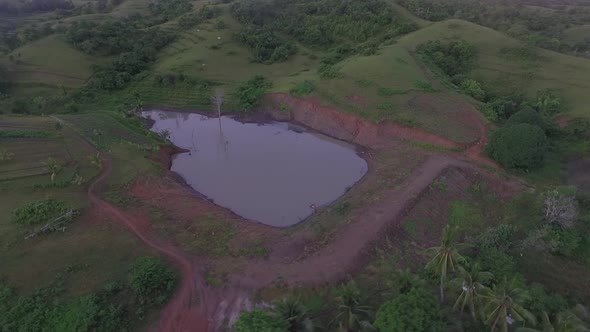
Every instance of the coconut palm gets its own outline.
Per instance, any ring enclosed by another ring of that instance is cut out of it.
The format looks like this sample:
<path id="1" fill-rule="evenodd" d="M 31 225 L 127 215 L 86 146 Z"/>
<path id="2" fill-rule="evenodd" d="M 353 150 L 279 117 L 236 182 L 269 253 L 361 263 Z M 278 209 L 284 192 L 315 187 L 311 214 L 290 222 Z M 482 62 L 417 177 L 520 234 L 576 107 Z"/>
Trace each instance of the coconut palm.
<path id="1" fill-rule="evenodd" d="M 101 169 L 102 167 L 102 159 L 100 156 L 100 152 L 97 152 L 96 155 L 94 155 L 88 156 L 89 161 L 90 159 L 91 164 L 95 165 L 97 168 Z"/>
<path id="2" fill-rule="evenodd" d="M 0 152 L 0 161 L 9 161 L 13 159 L 14 154 L 5 149 L 1 149 Z"/>
<path id="3" fill-rule="evenodd" d="M 491 326 L 491 331 L 499 331 L 504 332 L 508 331 L 508 325 L 510 325 L 515 321 L 535 323 L 535 316 L 522 306 L 529 298 L 528 293 L 524 290 L 518 287 L 515 278 L 509 282 L 505 281 L 498 285 L 494 285 L 493 289 L 487 289 L 482 297 L 485 323 Z"/>
<path id="4" fill-rule="evenodd" d="M 57 175 L 61 170 L 61 165 L 54 159 L 50 157 L 49 157 L 46 163 L 46 167 L 48 171 L 51 175 L 51 181 L 54 182 Z"/>
<path id="5" fill-rule="evenodd" d="M 353 281 L 351 281 L 337 289 L 337 296 L 336 298 L 339 303 L 337 315 L 332 323 L 338 322 L 338 330 L 343 332 L 362 331 L 375 331 L 375 330 L 369 321 L 371 314 L 371 308 L 362 304 L 362 297 L 361 292 Z"/>
<path id="6" fill-rule="evenodd" d="M 473 319 L 476 320 L 477 306 L 483 291 L 488 288 L 484 285 L 487 283 L 493 278 L 493 273 L 480 271 L 479 264 L 471 264 L 471 268 L 468 270 L 460 266 L 458 268 L 459 272 L 459 276 L 450 282 L 453 288 L 460 288 L 461 292 L 456 301 L 453 307 L 453 311 L 460 309 L 461 317 L 466 307 L 468 308 Z"/>
<path id="7" fill-rule="evenodd" d="M 517 332 L 586 332 L 590 331 L 590 315 L 588 309 L 581 305 L 577 305 L 576 307 L 570 310 L 557 314 L 553 321 L 550 320 L 549 315 L 545 312 L 542 313 L 542 325 L 540 329 L 526 328 L 521 328 L 517 329 Z"/>
<path id="8" fill-rule="evenodd" d="M 314 330 L 313 324 L 311 320 L 307 314 L 307 309 L 298 301 L 293 299 L 287 298 L 278 304 L 275 308 L 275 314 L 282 320 L 286 321 L 288 325 L 288 331 L 293 332 L 310 332 Z"/>
<path id="9" fill-rule="evenodd" d="M 449 270 L 454 271 L 456 266 L 465 261 L 464 257 L 460 255 L 458 249 L 464 245 L 460 244 L 456 244 L 454 241 L 454 233 L 448 224 L 444 229 L 442 234 L 440 247 L 438 246 L 427 249 L 427 252 L 433 257 L 426 266 L 426 268 L 433 271 L 440 276 L 440 299 L 441 303 L 444 302 L 444 283 L 447 277 Z"/>

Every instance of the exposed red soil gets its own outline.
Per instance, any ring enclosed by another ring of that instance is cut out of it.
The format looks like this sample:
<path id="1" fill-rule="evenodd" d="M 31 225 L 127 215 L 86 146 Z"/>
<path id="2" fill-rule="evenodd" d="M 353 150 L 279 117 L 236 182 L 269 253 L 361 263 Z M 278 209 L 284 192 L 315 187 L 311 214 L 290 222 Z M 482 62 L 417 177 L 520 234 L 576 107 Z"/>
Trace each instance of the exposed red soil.
<path id="1" fill-rule="evenodd" d="M 182 279 L 175 295 L 162 312 L 159 322 L 153 327 L 153 331 L 203 331 L 220 329 L 222 320 L 234 320 L 240 310 L 247 309 L 250 305 L 244 290 L 258 289 L 267 286 L 280 277 L 291 285 L 315 285 L 339 280 L 363 266 L 376 242 L 380 241 L 391 227 L 399 226 L 407 212 L 412 209 L 433 181 L 450 168 L 458 168 L 468 172 L 480 173 L 495 186 L 505 191 L 505 180 L 482 171 L 469 161 L 494 165 L 480 154 L 486 141 L 486 127 L 476 113 L 464 120 L 477 127 L 481 135 L 478 141 L 470 145 L 462 145 L 424 131 L 388 122 L 376 124 L 310 101 L 292 97 L 286 94 L 271 94 L 266 98 L 266 110 L 272 113 L 273 118 L 281 120 L 292 120 L 336 138 L 377 150 L 390 148 L 401 140 L 420 142 L 448 148 L 464 148 L 461 153 L 433 153 L 407 177 L 403 184 L 387 189 L 378 200 L 358 209 L 348 224 L 336 232 L 329 243 L 303 259 L 297 259 L 297 253 L 305 247 L 304 238 L 296 235 L 280 236 L 277 231 L 266 226 L 250 224 L 192 193 L 188 188 L 169 180 L 161 181 L 159 187 L 154 187 L 152 182 L 136 181 L 129 192 L 134 196 L 170 212 L 177 217 L 187 219 L 205 213 L 220 213 L 240 225 L 240 235 L 250 233 L 256 234 L 272 245 L 274 259 L 240 262 L 236 269 L 240 272 L 227 275 L 226 290 L 215 291 L 207 287 L 200 276 L 205 260 L 190 256 L 170 241 L 157 240 L 148 218 L 129 214 L 97 197 L 97 190 L 110 174 L 112 166 L 111 161 L 106 157 L 102 172 L 89 188 L 88 195 L 96 210 L 111 217 L 126 227 L 143 242 L 166 257 L 180 269 Z M 173 149 L 165 148 L 154 159 L 168 166 Z M 291 110 L 291 114 L 277 112 L 280 104 L 285 105 Z M 508 182 L 508 187 L 517 188 L 521 184 Z M 465 109 L 467 114 L 474 112 L 466 104 Z"/>
<path id="2" fill-rule="evenodd" d="M 450 140 L 415 128 L 407 127 L 392 122 L 374 123 L 368 120 L 361 119 L 351 114 L 343 113 L 328 106 L 321 105 L 312 101 L 291 96 L 285 93 L 275 93 L 267 95 L 263 111 L 270 113 L 275 119 L 294 121 L 333 137 L 373 149 L 385 148 L 392 142 L 400 139 L 436 145 L 448 148 L 459 148 L 462 146 Z M 279 105 L 285 105 L 292 112 L 288 113 L 281 113 Z"/>

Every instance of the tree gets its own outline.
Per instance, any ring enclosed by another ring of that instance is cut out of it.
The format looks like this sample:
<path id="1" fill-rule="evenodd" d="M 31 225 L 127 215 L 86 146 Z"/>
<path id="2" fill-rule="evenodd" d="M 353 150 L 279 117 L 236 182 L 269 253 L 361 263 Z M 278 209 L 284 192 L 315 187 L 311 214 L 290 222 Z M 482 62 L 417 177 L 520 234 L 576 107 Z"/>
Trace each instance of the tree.
<path id="1" fill-rule="evenodd" d="M 427 249 L 427 253 L 429 253 L 433 256 L 425 268 L 429 269 L 436 273 L 440 278 L 440 300 L 442 304 L 444 301 L 444 282 L 447 277 L 449 270 L 454 271 L 455 266 L 465 261 L 464 257 L 459 254 L 458 249 L 461 245 L 454 243 L 454 233 L 448 224 L 444 229 L 442 234 L 440 246 L 434 247 Z"/>
<path id="2" fill-rule="evenodd" d="M 54 182 L 57 175 L 61 170 L 62 166 L 54 159 L 50 157 L 49 157 L 46 163 L 46 167 L 48 171 L 51 175 L 51 182 Z"/>
<path id="3" fill-rule="evenodd" d="M 510 168 L 533 169 L 542 166 L 548 146 L 547 138 L 544 131 L 537 126 L 523 123 L 509 126 L 505 126 L 495 131 L 492 135 L 486 150 L 489 156 L 505 167 Z"/>
<path id="4" fill-rule="evenodd" d="M 132 265 L 128 277 L 129 285 L 139 299 L 141 303 L 149 303 L 162 304 L 168 298 L 176 283 L 176 274 L 162 262 L 159 258 L 147 256 L 137 259 Z"/>
<path id="5" fill-rule="evenodd" d="M 543 129 L 547 128 L 547 125 L 541 114 L 533 109 L 529 107 L 520 110 L 511 116 L 506 123 L 506 125 L 512 125 L 524 123 L 537 126 Z"/>
<path id="6" fill-rule="evenodd" d="M 251 311 L 242 313 L 236 322 L 235 327 L 235 332 L 287 332 L 287 323 L 283 321 L 263 310 L 256 309 Z"/>
<path id="7" fill-rule="evenodd" d="M 546 223 L 556 226 L 563 230 L 570 228 L 574 225 L 578 215 L 577 202 L 575 197 L 575 193 L 570 195 L 564 194 L 556 190 L 548 191 L 544 196 L 544 201 L 543 205 Z"/>
<path id="8" fill-rule="evenodd" d="M 98 169 L 101 169 L 102 167 L 102 159 L 100 155 L 100 152 L 97 152 L 96 155 L 94 155 L 88 156 L 89 161 L 90 159 L 91 164 L 95 165 Z"/>
<path id="9" fill-rule="evenodd" d="M 400 295 L 382 305 L 379 309 L 376 315 L 375 326 L 380 332 L 403 332 L 407 331 L 420 332 L 429 332 L 444 331 L 444 326 L 439 305 L 435 297 L 422 288 L 413 288 L 409 292 Z"/>
<path id="10" fill-rule="evenodd" d="M 257 75 L 251 79 L 240 84 L 235 91 L 234 96 L 238 101 L 238 105 L 243 112 L 248 112 L 252 110 L 258 103 L 260 98 L 272 84 L 261 75 Z"/>
<path id="11" fill-rule="evenodd" d="M 338 322 L 339 330 L 344 332 L 355 331 L 370 331 L 374 330 L 368 319 L 370 318 L 371 314 L 370 307 L 362 304 L 363 301 L 361 292 L 353 281 L 351 281 L 339 287 L 336 291 L 337 296 L 336 299 L 339 304 L 338 309 L 338 313 L 333 322 Z"/>
<path id="12" fill-rule="evenodd" d="M 549 316 L 545 310 L 542 314 L 542 324 L 541 329 L 525 328 L 521 328 L 517 329 L 517 332 L 590 332 L 590 314 L 587 308 L 579 304 L 571 310 L 561 312 L 556 315 L 554 320 L 552 322 Z"/>
<path id="13" fill-rule="evenodd" d="M 541 113 L 547 115 L 552 115 L 559 112 L 562 106 L 562 102 L 560 98 L 556 96 L 554 92 L 550 89 L 538 92 L 536 97 L 534 103 L 535 108 Z"/>
<path id="14" fill-rule="evenodd" d="M 508 325 L 514 324 L 514 321 L 535 323 L 536 320 L 533 314 L 524 308 L 523 304 L 530 299 L 527 292 L 518 287 L 517 279 L 512 279 L 510 282 L 506 281 L 498 285 L 494 285 L 492 289 L 487 289 L 482 298 L 484 304 L 483 311 L 486 324 L 490 325 L 492 331 L 508 332 Z"/>
<path id="15" fill-rule="evenodd" d="M 456 301 L 453 307 L 453 310 L 458 310 L 459 308 L 462 316 L 466 306 L 467 306 L 473 319 L 475 320 L 477 316 L 477 307 L 481 296 L 481 292 L 488 288 L 484 285 L 493 279 L 493 274 L 489 272 L 484 272 L 480 270 L 479 264 L 476 263 L 471 265 L 471 269 L 467 270 L 460 266 L 459 267 L 459 276 L 451 281 L 451 285 L 461 289 L 461 292 Z"/>
<path id="16" fill-rule="evenodd" d="M 279 318 L 287 323 L 289 332 L 310 332 L 314 330 L 313 324 L 311 320 L 307 314 L 307 309 L 298 301 L 293 299 L 287 298 L 282 301 L 275 307 L 274 312 Z"/>

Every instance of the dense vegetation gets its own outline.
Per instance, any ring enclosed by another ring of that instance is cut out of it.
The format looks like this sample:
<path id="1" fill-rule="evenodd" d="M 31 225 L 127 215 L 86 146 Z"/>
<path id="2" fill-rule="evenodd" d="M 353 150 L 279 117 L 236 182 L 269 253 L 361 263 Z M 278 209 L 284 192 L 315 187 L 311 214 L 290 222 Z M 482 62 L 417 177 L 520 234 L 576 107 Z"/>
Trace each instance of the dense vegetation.
<path id="1" fill-rule="evenodd" d="M 3 314 L 0 317 L 0 327 L 5 331 L 37 332 L 42 331 L 52 332 L 73 331 L 127 331 L 144 318 L 147 312 L 162 304 L 170 294 L 174 285 L 175 275 L 159 259 L 152 257 L 145 257 L 137 260 L 129 273 L 129 283 L 117 282 L 106 285 L 99 291 L 68 300 L 59 299 L 63 293 L 63 276 L 58 277 L 55 282 L 47 287 L 39 288 L 30 295 L 20 296 L 5 283 L 0 282 L 0 309 Z"/>
<path id="2" fill-rule="evenodd" d="M 565 30 L 573 25 L 582 25 L 590 23 L 590 8 L 582 5 L 574 7 L 563 6 L 550 9 L 522 6 L 517 3 L 463 0 L 401 0 L 398 2 L 416 15 L 427 20 L 438 21 L 454 17 L 463 19 L 499 30 L 524 41 L 532 45 L 559 51 L 566 51 L 584 54 L 590 47 L 590 36 L 574 44 L 564 41 L 562 37 Z"/>
<path id="3" fill-rule="evenodd" d="M 279 0 L 267 1 L 258 0 L 254 1 L 240 1 L 231 5 L 232 13 L 244 26 L 241 37 L 244 42 L 258 53 L 261 48 L 264 55 L 262 62 L 274 62 L 271 58 L 273 53 L 277 52 L 281 55 L 274 58 L 279 61 L 283 60 L 294 52 L 293 46 L 277 37 L 273 32 L 277 31 L 289 36 L 308 47 L 325 49 L 338 45 L 360 44 L 358 50 L 374 47 L 384 41 L 415 30 L 416 26 L 409 21 L 402 19 L 389 4 L 381 0 L 359 1 L 349 1 L 325 0 L 319 1 L 301 0 L 293 1 Z M 244 35 L 256 35 L 251 38 L 244 39 Z"/>
<path id="4" fill-rule="evenodd" d="M 63 201 L 58 201 L 51 199 L 32 202 L 18 208 L 13 211 L 12 222 L 23 225 L 36 225 L 44 222 L 47 223 L 63 215 L 67 212 L 72 210 L 68 203 Z"/>

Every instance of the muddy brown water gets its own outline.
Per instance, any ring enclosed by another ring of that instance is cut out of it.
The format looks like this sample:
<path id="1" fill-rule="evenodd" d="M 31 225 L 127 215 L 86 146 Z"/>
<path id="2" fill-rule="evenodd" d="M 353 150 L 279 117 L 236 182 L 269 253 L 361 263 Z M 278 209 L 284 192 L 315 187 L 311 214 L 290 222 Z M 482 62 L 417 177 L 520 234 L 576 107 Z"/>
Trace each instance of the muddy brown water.
<path id="1" fill-rule="evenodd" d="M 310 216 L 316 209 L 329 204 L 338 198 L 366 174 L 368 167 L 366 162 L 358 155 L 355 146 L 286 122 L 254 123 L 243 123 L 226 116 L 212 118 L 195 113 L 160 111 L 147 111 L 142 114 L 153 120 L 152 131 L 159 133 L 165 131 L 169 134 L 168 139 L 174 144 L 189 151 L 173 156 L 171 170 L 177 173 L 194 189 L 216 203 L 247 219 L 278 227 L 292 226 Z"/>

